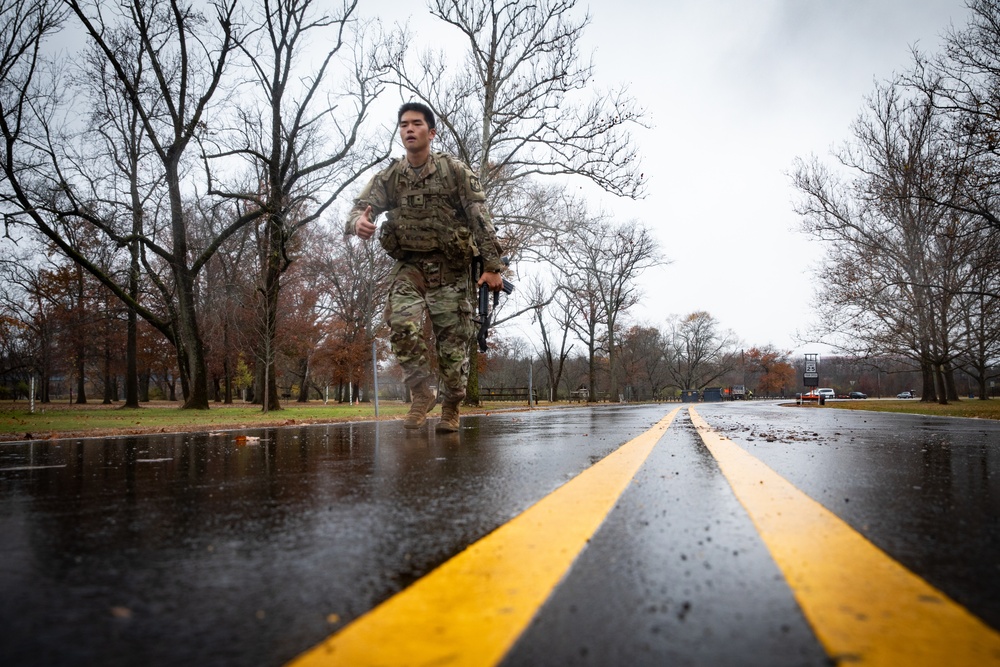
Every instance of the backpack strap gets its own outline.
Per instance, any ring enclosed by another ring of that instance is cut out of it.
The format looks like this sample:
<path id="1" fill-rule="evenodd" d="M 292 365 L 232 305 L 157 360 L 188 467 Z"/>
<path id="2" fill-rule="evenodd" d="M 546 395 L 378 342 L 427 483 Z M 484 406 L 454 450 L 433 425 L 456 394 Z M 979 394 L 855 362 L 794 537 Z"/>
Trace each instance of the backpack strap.
<path id="1" fill-rule="evenodd" d="M 389 208 L 395 208 L 399 205 L 395 194 L 398 192 L 398 181 L 400 177 L 398 167 L 401 161 L 401 158 L 392 158 L 390 164 L 380 172 L 379 177 L 383 180 L 387 201 L 390 205 Z"/>
<path id="2" fill-rule="evenodd" d="M 436 163 L 436 168 L 442 171 L 442 177 L 449 192 L 453 192 L 457 193 L 458 189 L 458 185 L 455 173 L 455 169 L 451 163 L 454 158 L 444 153 L 435 153 Z"/>

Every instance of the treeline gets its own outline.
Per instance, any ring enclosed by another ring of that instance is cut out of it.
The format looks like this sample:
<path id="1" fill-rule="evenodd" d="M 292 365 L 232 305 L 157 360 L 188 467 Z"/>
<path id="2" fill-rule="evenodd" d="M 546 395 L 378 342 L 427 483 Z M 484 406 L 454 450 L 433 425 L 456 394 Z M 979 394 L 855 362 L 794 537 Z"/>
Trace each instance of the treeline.
<path id="1" fill-rule="evenodd" d="M 387 142 L 365 132 L 368 110 L 379 89 L 384 60 L 365 47 L 373 25 L 353 20 L 350 4 L 334 15 L 318 13 L 309 1 L 269 5 L 230 3 L 137 2 L 109 4 L 97 1 L 3 0 L 0 4 L 0 123 L 3 187 L 0 193 L 6 225 L 5 264 L 27 282 L 75 266 L 76 292 L 65 308 L 81 326 L 99 316 L 90 310 L 104 302 L 104 322 L 125 322 L 124 344 L 119 346 L 127 405 L 137 407 L 140 396 L 140 319 L 173 350 L 173 369 L 187 408 L 207 408 L 211 385 L 206 340 L 221 349 L 233 344 L 214 337 L 229 326 L 217 305 L 229 299 L 258 300 L 250 329 L 259 333 L 250 358 L 264 404 L 277 405 L 274 367 L 280 282 L 295 259 L 298 232 L 319 219 L 345 189 L 387 154 Z M 36 299 L 29 317 L 10 325 L 35 346 L 30 365 L 48 383 L 51 363 L 46 339 L 27 335 L 26 330 L 45 327 L 46 306 Z M 309 38 L 323 41 L 325 51 L 306 63 L 301 43 Z M 57 51 L 60 33 L 83 43 L 74 52 Z M 251 293 L 222 274 L 236 270 Z M 8 296 L 30 298 L 39 291 L 29 286 Z M 77 340 L 77 360 L 93 346 Z M 90 325 L 69 335 L 90 340 Z M 76 362 L 77 383 L 87 372 L 87 364 Z"/>
<path id="2" fill-rule="evenodd" d="M 745 347 L 733 331 L 725 328 L 709 313 L 700 311 L 682 316 L 671 315 L 662 327 L 634 324 L 622 328 L 617 334 L 618 363 L 612 366 L 607 350 L 608 337 L 602 332 L 595 341 L 595 354 L 591 357 L 589 349 L 577 351 L 577 344 L 587 342 L 565 324 L 547 332 L 547 338 L 568 341 L 567 346 L 558 353 L 541 351 L 523 340 L 510 340 L 486 361 L 483 377 L 491 388 L 526 388 L 529 376 L 540 400 L 567 400 L 581 397 L 586 400 L 637 401 L 678 399 L 683 390 L 703 390 L 707 387 L 747 386 L 758 397 L 792 396 L 801 387 L 801 371 L 786 351 L 777 350 L 773 346 Z M 560 320 L 556 314 L 550 314 L 555 327 Z"/>
<path id="3" fill-rule="evenodd" d="M 124 399 L 128 321 L 127 308 L 101 283 L 57 253 L 40 260 L 7 256 L 0 261 L 0 331 L 3 341 L 0 398 L 27 398 L 33 372 L 36 378 L 38 398 L 45 403 L 55 397 L 80 403 L 95 399 L 110 403 Z M 385 344 L 377 332 L 384 303 L 389 260 L 369 244 L 343 240 L 339 229 L 333 232 L 319 222 L 298 234 L 296 248 L 303 255 L 285 274 L 275 319 L 282 323 L 271 352 L 279 396 L 301 400 L 320 397 L 347 401 L 349 387 L 357 397 L 360 384 L 371 380 L 371 341 L 376 340 L 381 356 L 386 356 Z M 224 403 L 255 399 L 255 374 L 263 329 L 259 272 L 255 257 L 259 244 L 259 227 L 247 227 L 206 265 L 198 291 L 204 303 L 205 354 L 211 400 Z M 164 336 L 144 321 L 137 322 L 136 353 L 139 402 L 155 399 L 176 400 L 182 396 L 175 349 Z"/>
<path id="4" fill-rule="evenodd" d="M 871 398 L 892 398 L 905 391 L 911 391 L 920 396 L 922 376 L 920 371 L 911 360 L 904 357 L 888 357 L 865 359 L 849 356 L 827 355 L 819 359 L 819 386 L 833 388 L 838 396 L 848 395 L 852 392 L 860 392 Z M 979 396 L 970 376 L 960 375 L 958 379 L 960 396 Z M 800 377 L 804 370 L 804 360 L 795 360 L 796 372 Z"/>
<path id="5" fill-rule="evenodd" d="M 972 382 L 976 396 L 987 397 L 1000 363 L 1000 110 L 1000 4 L 994 0 L 969 0 L 969 24 L 948 29 L 940 53 L 913 51 L 912 62 L 903 73 L 877 84 L 852 127 L 852 134 L 829 162 L 814 158 L 798 161 L 792 179 L 801 196 L 797 206 L 805 230 L 822 241 L 827 249 L 819 299 L 821 319 L 820 333 L 851 357 L 867 361 L 873 368 L 905 362 L 920 375 L 919 391 L 923 400 L 947 402 L 966 394 L 963 372 Z"/>
<path id="6" fill-rule="evenodd" d="M 380 329 L 387 267 L 379 248 L 340 238 L 342 212 L 365 178 L 392 153 L 396 106 L 405 99 L 423 100 L 439 115 L 439 145 L 476 168 L 512 264 L 532 259 L 544 268 L 558 258 L 570 279 L 539 278 L 537 299 L 518 303 L 517 317 L 560 295 L 584 316 L 594 357 L 603 330 L 611 366 L 616 366 L 618 320 L 638 298 L 634 283 L 639 272 L 663 260 L 642 222 L 613 223 L 570 194 L 565 178 L 587 179 L 617 197 L 641 197 L 646 185 L 630 130 L 643 124 L 643 112 L 623 86 L 599 88 L 578 41 L 590 18 L 573 3 L 431 2 L 428 11 L 467 48 L 466 59 L 426 51 L 408 29 L 365 18 L 363 1 L 334 6 L 308 0 L 266 4 L 229 0 L 103 3 L 99 0 L 0 0 L 0 205 L 4 215 L 2 333 L 3 380 L 13 394 L 36 376 L 46 398 L 54 382 L 84 401 L 94 391 L 134 407 L 151 393 L 182 396 L 185 407 L 201 409 L 245 391 L 266 409 L 278 409 L 282 395 L 305 398 L 322 388 L 370 384 L 370 349 L 386 346 Z"/>
<path id="7" fill-rule="evenodd" d="M 127 407 L 153 396 L 178 397 L 190 409 L 245 396 L 271 410 L 285 400 L 333 394 L 341 401 L 371 386 L 371 348 L 388 358 L 382 316 L 388 266 L 379 246 L 341 237 L 342 214 L 363 182 L 393 152 L 395 109 L 402 100 L 425 101 L 439 116 L 438 147 L 468 161 L 480 178 L 518 286 L 499 314 L 490 356 L 475 359 L 468 397 L 477 401 L 480 366 L 494 385 L 500 357 L 525 345 L 503 337 L 504 323 L 516 318 L 533 326 L 540 343 L 516 359 L 535 359 L 552 394 L 585 388 L 590 397 L 663 396 L 677 390 L 743 383 L 761 394 L 779 395 L 799 385 L 786 352 L 742 343 L 706 313 L 692 313 L 651 327 L 630 320 L 642 272 L 667 262 L 645 222 L 595 212 L 568 183 L 583 179 L 618 197 L 641 197 L 647 188 L 632 130 L 645 125 L 645 112 L 624 86 L 600 87 L 579 40 L 590 19 L 576 2 L 509 3 L 432 0 L 427 9 L 463 54 L 433 51 L 405 28 L 366 18 L 364 0 L 333 6 L 309 0 L 262 4 L 239 0 L 102 2 L 98 0 L 0 0 L 0 201 L 5 233 L 0 245 L 0 383 L 8 395 L 24 394 L 34 376 L 44 401 L 55 391 L 82 400 L 123 398 Z M 956 400 L 964 371 L 986 396 L 1000 356 L 1000 57 L 992 47 L 1000 36 L 1000 2 L 974 0 L 969 25 L 948 31 L 941 54 L 915 53 L 909 70 L 877 86 L 832 165 L 815 158 L 801 160 L 792 173 L 804 228 L 827 245 L 820 297 L 821 335 L 845 355 L 877 367 L 902 360 L 921 374 L 921 396 L 928 400 Z"/>

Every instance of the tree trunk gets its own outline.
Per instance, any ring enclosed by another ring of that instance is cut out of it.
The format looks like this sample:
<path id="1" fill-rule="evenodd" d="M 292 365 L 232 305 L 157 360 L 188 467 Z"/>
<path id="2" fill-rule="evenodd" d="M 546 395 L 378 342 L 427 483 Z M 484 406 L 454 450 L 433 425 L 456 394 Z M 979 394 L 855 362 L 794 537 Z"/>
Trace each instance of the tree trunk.
<path id="1" fill-rule="evenodd" d="M 87 404 L 85 389 L 85 373 L 86 335 L 84 317 L 84 292 L 82 267 L 76 266 L 77 294 L 76 311 L 74 315 L 75 326 L 74 337 L 75 364 L 77 380 L 77 404 Z"/>
<path id="2" fill-rule="evenodd" d="M 149 393 L 150 385 L 152 373 L 151 369 L 147 367 L 140 375 L 138 386 L 140 402 L 150 402 Z"/>
<path id="3" fill-rule="evenodd" d="M 479 355 L 478 342 L 476 338 L 472 338 L 469 343 L 469 375 L 466 388 L 466 395 L 463 404 L 470 406 L 479 406 L 481 398 L 480 395 L 479 372 Z"/>
<path id="4" fill-rule="evenodd" d="M 193 279 L 185 269 L 177 291 L 178 295 L 180 319 L 179 326 L 180 339 L 184 341 L 184 358 L 186 368 L 181 369 L 181 382 L 185 395 L 184 409 L 209 409 L 208 378 L 203 346 L 198 326 L 194 298 Z"/>
<path id="5" fill-rule="evenodd" d="M 139 408 L 138 365 L 138 331 L 137 314 L 134 306 L 128 305 L 127 312 L 125 390 L 125 408 Z M 139 256 L 139 244 L 137 240 L 130 243 L 130 263 L 128 281 L 128 295 L 134 301 L 138 302 L 140 265 Z M 141 205 L 135 186 L 132 190 L 133 214 L 133 234 L 137 236 L 142 232 L 142 220 Z M 133 187 L 136 180 L 133 178 Z"/>
<path id="6" fill-rule="evenodd" d="M 928 361 L 921 361 L 922 390 L 921 401 L 930 402 L 937 402 L 937 397 L 935 381 L 936 379 L 932 363 Z"/>
<path id="7" fill-rule="evenodd" d="M 78 347 L 75 361 L 77 388 L 77 397 L 75 403 L 78 404 L 86 404 L 87 400 L 85 392 L 85 386 L 84 363 L 83 352 Z"/>
<path id="8" fill-rule="evenodd" d="M 265 368 L 264 377 L 268 399 L 264 407 L 268 410 L 281 410 L 277 387 L 277 377 L 274 351 L 276 338 L 278 297 L 280 289 L 282 234 L 281 225 L 270 216 L 267 222 L 267 233 L 268 245 L 265 255 L 263 296 L 264 302 L 264 324 L 262 333 L 263 359 Z M 262 391 L 260 396 L 266 395 Z"/>
<path id="9" fill-rule="evenodd" d="M 40 402 L 45 404 L 50 403 L 51 399 L 50 393 L 51 373 L 51 368 L 48 342 L 43 334 L 42 347 L 42 354 L 40 374 Z"/>
<path id="10" fill-rule="evenodd" d="M 954 374 L 954 370 L 949 363 L 944 368 L 944 378 L 947 395 L 948 400 L 956 402 L 960 400 Z"/>
<path id="11" fill-rule="evenodd" d="M 171 234 L 173 245 L 171 266 L 174 279 L 177 302 L 177 340 L 183 353 L 183 363 L 180 369 L 182 389 L 185 397 L 184 409 L 209 410 L 208 377 L 203 345 L 198 324 L 194 274 L 189 266 L 187 232 L 183 214 L 183 205 L 179 183 L 179 159 L 168 159 L 166 178 L 169 194 L 171 217 Z"/>
<path id="12" fill-rule="evenodd" d="M 182 395 L 186 401 L 189 395 L 189 382 L 188 359 L 185 353 L 183 344 L 174 347 L 177 358 L 177 366 L 179 370 L 179 377 L 181 384 Z M 170 400 L 176 400 L 174 397 Z M 171 395 L 174 395 L 172 391 Z"/>
<path id="13" fill-rule="evenodd" d="M 588 355 L 588 402 L 597 402 L 596 381 L 595 349 L 592 341 L 589 346 Z"/>
<path id="14" fill-rule="evenodd" d="M 125 404 L 121 407 L 130 408 L 138 408 L 140 400 L 137 361 L 137 351 L 138 347 L 137 336 L 137 315 L 134 309 L 128 308 L 126 351 L 125 392 Z M 130 285 L 130 293 L 133 286 Z"/>
<path id="15" fill-rule="evenodd" d="M 224 378 L 224 404 L 229 405 L 233 404 L 232 381 L 228 352 L 228 332 L 226 327 L 224 335 L 224 340 L 227 341 L 226 347 L 227 353 L 223 360 Z"/>
<path id="16" fill-rule="evenodd" d="M 612 333 L 614 322 L 609 322 L 608 343 L 608 355 L 610 387 L 610 402 L 615 403 L 619 403 L 619 388 L 616 370 L 616 359 L 614 337 Z"/>
<path id="17" fill-rule="evenodd" d="M 102 404 L 107 405 L 113 404 L 115 391 L 113 380 L 111 373 L 111 357 L 110 340 L 106 338 L 105 343 L 104 366 L 104 388 Z"/>
<path id="18" fill-rule="evenodd" d="M 942 364 L 935 364 L 935 371 L 934 375 L 935 383 L 935 389 L 937 393 L 937 402 L 942 405 L 948 405 L 948 398 L 945 377 L 944 368 Z"/>
<path id="19" fill-rule="evenodd" d="M 308 356 L 303 360 L 301 372 L 301 379 L 297 402 L 302 403 L 308 403 L 309 385 L 309 374 L 310 366 Z"/>

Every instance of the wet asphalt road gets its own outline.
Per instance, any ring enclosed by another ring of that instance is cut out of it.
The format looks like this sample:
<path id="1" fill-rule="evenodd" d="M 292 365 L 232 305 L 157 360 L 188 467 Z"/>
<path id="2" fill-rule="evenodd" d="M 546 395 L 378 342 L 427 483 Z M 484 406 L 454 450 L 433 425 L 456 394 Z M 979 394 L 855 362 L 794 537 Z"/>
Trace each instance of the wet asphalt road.
<path id="1" fill-rule="evenodd" d="M 0 444 L 0 665 L 281 665 L 402 589 L 655 423 L 675 405 L 579 408 L 463 417 L 461 434 L 406 433 L 398 422 L 284 428 L 244 432 L 261 440 L 238 444 L 233 433 Z M 674 421 L 564 580 L 502 663 L 506 665 L 830 665 L 778 569 L 684 411 Z M 783 407 L 764 402 L 699 405 L 701 417 L 899 561 L 995 628 L 1000 628 L 1000 425 L 982 421 Z"/>

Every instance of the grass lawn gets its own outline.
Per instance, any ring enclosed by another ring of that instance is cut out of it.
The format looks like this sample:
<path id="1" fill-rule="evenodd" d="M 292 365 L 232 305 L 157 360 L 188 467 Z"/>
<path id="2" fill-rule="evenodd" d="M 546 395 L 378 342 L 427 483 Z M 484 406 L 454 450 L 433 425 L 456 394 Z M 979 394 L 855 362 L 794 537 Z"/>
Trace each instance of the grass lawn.
<path id="1" fill-rule="evenodd" d="M 216 430 L 303 424 L 374 420 L 374 405 L 370 403 L 348 405 L 333 403 L 325 405 L 318 401 L 302 404 L 291 402 L 282 405 L 283 409 L 263 414 L 260 407 L 241 403 L 234 405 L 212 404 L 210 411 L 180 410 L 179 403 L 160 401 L 147 403 L 137 410 L 93 403 L 81 405 L 63 403 L 35 404 L 35 412 L 30 414 L 28 401 L 0 402 L 0 441 L 54 438 Z M 379 419 L 398 419 L 408 411 L 410 405 L 395 401 L 381 401 L 379 407 Z M 479 408 L 462 408 L 463 414 L 480 413 L 501 409 L 527 409 L 523 403 L 506 402 L 485 404 Z M 431 416 L 440 415 L 440 408 L 436 407 Z"/>
<path id="2" fill-rule="evenodd" d="M 369 403 L 350 405 L 332 403 L 325 405 L 318 401 L 302 404 L 291 402 L 283 404 L 283 409 L 263 414 L 259 407 L 245 404 L 225 405 L 213 404 L 209 411 L 179 410 L 179 403 L 162 401 L 148 403 L 138 410 L 92 403 L 84 405 L 62 403 L 36 404 L 34 414 L 29 413 L 28 401 L 0 403 L 0 441 L 38 439 L 220 430 L 276 426 L 374 420 L 374 406 Z M 829 401 L 822 409 L 860 410 L 993 419 L 1000 419 L 1000 399 L 980 400 L 963 400 L 945 405 L 909 400 L 885 399 Z M 487 413 L 498 410 L 527 410 L 525 403 L 507 402 L 491 402 L 477 408 L 462 407 L 462 414 Z M 409 405 L 395 401 L 384 401 L 380 403 L 379 419 L 399 419 L 407 412 Z M 574 404 L 545 402 L 543 407 Z M 440 415 L 440 408 L 436 407 L 431 416 Z"/>
<path id="3" fill-rule="evenodd" d="M 910 399 L 866 399 L 864 400 L 844 400 L 828 401 L 825 407 L 839 409 L 887 412 L 989 419 L 1000 419 L 1000 399 L 989 399 L 985 400 L 971 399 L 965 399 L 945 405 Z"/>

